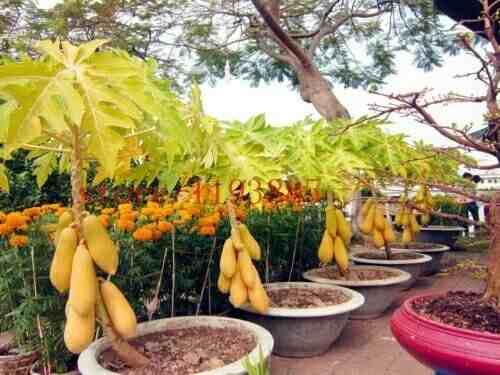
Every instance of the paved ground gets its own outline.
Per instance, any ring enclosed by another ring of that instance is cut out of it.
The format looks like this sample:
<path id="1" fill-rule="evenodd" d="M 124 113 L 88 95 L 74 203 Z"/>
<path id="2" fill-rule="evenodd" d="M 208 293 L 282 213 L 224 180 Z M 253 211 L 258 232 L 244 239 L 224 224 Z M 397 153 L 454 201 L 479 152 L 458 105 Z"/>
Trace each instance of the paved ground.
<path id="1" fill-rule="evenodd" d="M 389 326 L 389 322 L 392 312 L 408 297 L 429 291 L 445 291 L 453 289 L 479 290 L 483 283 L 471 277 L 469 273 L 453 274 L 445 276 L 437 276 L 420 279 L 416 285 L 409 291 L 403 294 L 387 313 L 379 319 L 367 321 L 350 321 L 344 331 L 342 335 L 329 352 L 322 356 L 306 359 L 290 359 L 274 356 L 272 360 L 272 375 L 431 375 L 433 372 L 417 362 L 400 347 L 391 334 Z M 483 263 L 485 256 L 475 253 L 458 252 L 448 256 L 444 261 L 448 263 L 469 259 Z"/>

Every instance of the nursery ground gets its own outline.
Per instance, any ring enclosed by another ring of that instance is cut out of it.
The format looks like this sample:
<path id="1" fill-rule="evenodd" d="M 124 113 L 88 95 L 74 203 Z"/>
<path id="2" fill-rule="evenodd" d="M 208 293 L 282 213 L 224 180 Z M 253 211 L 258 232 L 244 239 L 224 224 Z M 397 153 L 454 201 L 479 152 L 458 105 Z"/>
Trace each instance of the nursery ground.
<path id="1" fill-rule="evenodd" d="M 483 282 L 474 277 L 475 264 L 485 264 L 486 260 L 485 253 L 461 251 L 449 253 L 444 260 L 446 267 L 450 267 L 456 264 L 463 265 L 453 267 L 451 272 L 421 279 L 417 283 L 410 291 L 404 293 L 384 316 L 378 319 L 363 321 L 350 321 L 342 335 L 330 351 L 321 356 L 307 359 L 290 359 L 274 356 L 272 360 L 272 375 L 413 375 L 432 375 L 433 372 L 416 361 L 400 347 L 392 335 L 389 327 L 389 323 L 392 313 L 406 298 L 420 293 L 445 291 L 458 289 L 478 291 L 482 288 Z"/>

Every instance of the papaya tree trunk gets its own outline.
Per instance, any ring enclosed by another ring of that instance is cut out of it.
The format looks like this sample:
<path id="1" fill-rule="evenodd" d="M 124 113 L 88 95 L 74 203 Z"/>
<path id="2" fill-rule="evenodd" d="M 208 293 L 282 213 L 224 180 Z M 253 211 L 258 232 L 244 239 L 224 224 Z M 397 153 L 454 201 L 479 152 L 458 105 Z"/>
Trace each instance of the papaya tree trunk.
<path id="1" fill-rule="evenodd" d="M 491 201 L 490 211 L 491 223 L 491 239 L 489 251 L 487 282 L 486 291 L 484 297 L 485 299 L 496 298 L 499 306 L 500 306 L 500 193 L 495 193 Z"/>
<path id="2" fill-rule="evenodd" d="M 143 367 L 149 363 L 148 359 L 120 336 L 114 329 L 103 302 L 99 287 L 98 287 L 96 313 L 96 318 L 102 327 L 105 334 L 110 341 L 113 349 L 122 361 L 130 367 L 134 368 Z M 81 227 L 84 215 L 85 207 L 83 176 L 83 163 L 81 151 L 81 135 L 78 127 L 74 126 L 72 130 L 71 176 L 72 204 L 72 210 L 77 225 L 79 237 L 81 240 Z"/>

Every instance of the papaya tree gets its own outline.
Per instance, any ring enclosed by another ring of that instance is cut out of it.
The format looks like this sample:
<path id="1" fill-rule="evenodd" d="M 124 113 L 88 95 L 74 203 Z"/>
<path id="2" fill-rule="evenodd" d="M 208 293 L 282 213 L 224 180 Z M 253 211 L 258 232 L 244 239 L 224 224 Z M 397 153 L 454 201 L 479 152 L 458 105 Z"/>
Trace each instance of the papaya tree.
<path id="1" fill-rule="evenodd" d="M 458 77 L 462 79 L 473 77 L 484 85 L 484 92 L 472 94 L 451 90 L 449 94 L 433 96 L 430 89 L 410 93 L 396 94 L 375 93 L 386 99 L 386 103 L 373 105 L 373 109 L 376 113 L 374 117 L 386 117 L 396 113 L 413 119 L 448 139 L 453 145 L 445 148 L 434 147 L 421 156 L 430 155 L 443 155 L 454 160 L 463 167 L 472 170 L 495 170 L 500 168 L 500 107 L 498 101 L 500 78 L 500 45 L 497 39 L 497 32 L 500 22 L 497 9 L 498 2 L 491 0 L 480 0 L 482 9 L 480 18 L 476 20 L 461 20 L 460 22 L 470 27 L 472 22 L 475 33 L 469 32 L 457 34 L 456 44 L 477 61 L 477 66 L 471 72 L 465 72 Z M 500 196 L 497 192 L 490 197 L 485 194 L 478 194 L 471 189 L 471 184 L 464 181 L 458 185 L 448 180 L 443 180 L 431 174 L 427 179 L 419 181 L 429 187 L 438 189 L 448 193 L 457 194 L 475 201 L 490 204 L 491 225 L 472 221 L 467 218 L 458 218 L 469 225 L 481 225 L 488 228 L 491 236 L 489 256 L 487 285 L 484 298 L 488 299 L 494 297 L 500 304 L 500 242 L 498 234 L 500 230 L 498 217 L 500 208 L 498 204 Z M 479 131 L 473 132 L 473 126 L 469 124 L 447 124 L 431 111 L 438 105 L 459 105 L 464 103 L 481 103 L 485 105 L 483 128 Z M 479 162 L 466 156 L 471 150 L 490 160 L 490 162 Z"/>
<path id="2" fill-rule="evenodd" d="M 178 149 L 175 144 L 175 138 L 167 136 L 178 122 L 177 100 L 162 83 L 155 78 L 155 67 L 153 63 L 147 63 L 122 51 L 106 48 L 104 40 L 95 40 L 77 47 L 65 41 L 40 41 L 35 47 L 40 55 L 37 59 L 27 58 L 0 65 L 0 139 L 3 159 L 8 159 L 16 149 L 28 149 L 37 166 L 36 173 L 40 183 L 44 182 L 52 170 L 69 171 L 71 176 L 72 215 L 68 213 L 70 226 L 76 233 L 74 241 L 78 246 L 73 262 L 87 262 L 83 278 L 91 283 L 97 283 L 93 263 L 108 274 L 108 282 L 99 282 L 100 288 L 90 285 L 74 285 L 73 277 L 81 272 L 72 272 L 68 324 L 72 314 L 93 327 L 93 322 L 88 320 L 86 313 L 95 311 L 97 318 L 114 349 L 123 361 L 132 367 L 143 366 L 148 361 L 144 356 L 128 344 L 112 316 L 109 306 L 103 298 L 109 285 L 109 279 L 116 270 L 118 263 L 116 250 L 105 232 L 96 234 L 100 229 L 94 230 L 85 224 L 88 217 L 85 212 L 85 175 L 90 165 L 96 165 L 100 176 L 112 179 L 116 174 L 132 168 L 131 160 L 137 155 L 147 154 L 148 139 L 170 140 L 161 146 L 173 156 Z M 96 242 L 96 236 L 108 244 L 110 259 L 99 259 L 98 253 L 92 251 L 92 242 Z M 82 306 L 84 298 L 73 298 L 76 289 L 82 290 L 85 295 L 90 289 L 89 304 Z M 0 180 L 4 189 L 8 188 L 3 165 Z M 68 346 L 68 335 L 82 335 L 83 327 L 72 333 L 65 332 L 65 339 Z M 87 345 L 93 340 L 93 328 L 83 342 Z M 75 345 L 77 353 L 84 349 L 86 345 Z M 56 257 L 60 248 L 57 243 Z"/>

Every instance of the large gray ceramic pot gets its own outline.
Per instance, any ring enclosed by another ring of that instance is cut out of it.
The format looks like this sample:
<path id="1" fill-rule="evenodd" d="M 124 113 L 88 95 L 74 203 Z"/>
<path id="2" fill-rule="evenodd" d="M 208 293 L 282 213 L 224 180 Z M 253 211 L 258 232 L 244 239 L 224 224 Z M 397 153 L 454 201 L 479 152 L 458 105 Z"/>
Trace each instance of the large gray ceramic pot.
<path id="1" fill-rule="evenodd" d="M 346 324 L 351 313 L 364 304 L 364 297 L 355 291 L 334 285 L 319 285 L 315 283 L 291 282 L 266 284 L 266 290 L 273 290 L 299 288 L 305 288 L 316 289 L 321 288 L 338 290 L 350 298 L 345 302 L 331 306 L 308 308 L 285 308 L 271 307 L 266 314 L 257 313 L 249 304 L 241 307 L 244 318 L 262 326 L 270 332 L 275 340 L 275 344 L 273 353 L 280 356 L 300 358 L 320 355 L 329 350 L 332 345 L 340 335 Z"/>
<path id="2" fill-rule="evenodd" d="M 411 273 L 393 268 L 377 266 L 367 266 L 355 265 L 349 267 L 352 272 L 367 270 L 377 270 L 389 272 L 390 276 L 386 278 L 373 280 L 333 279 L 324 277 L 321 273 L 322 269 L 315 269 L 308 271 L 303 274 L 304 279 L 323 284 L 343 286 L 356 291 L 363 295 L 365 299 L 365 303 L 358 309 L 352 312 L 350 318 L 353 319 L 373 319 L 380 316 L 388 309 L 398 296 L 405 288 L 405 284 L 411 279 Z M 335 267 L 328 267 L 334 270 Z"/>
<path id="3" fill-rule="evenodd" d="M 465 228 L 457 226 L 444 226 L 434 225 L 430 226 L 422 227 L 418 234 L 416 238 L 418 242 L 435 243 L 442 244 L 448 246 L 453 249 L 455 245 L 457 240 L 465 230 Z"/>
<path id="4" fill-rule="evenodd" d="M 440 272 L 442 263 L 442 259 L 445 253 L 450 250 L 450 247 L 445 245 L 430 243 L 417 242 L 415 243 L 410 243 L 405 247 L 401 244 L 394 244 L 392 249 L 399 251 L 412 251 L 420 253 L 425 254 L 432 257 L 432 261 L 424 264 L 421 276 L 429 276 L 434 274 Z"/>
<path id="5" fill-rule="evenodd" d="M 250 361 L 256 364 L 259 360 L 259 352 L 261 349 L 265 359 L 269 359 L 271 354 L 274 342 L 270 333 L 260 326 L 241 320 L 223 317 L 207 316 L 201 316 L 197 317 L 183 317 L 162 319 L 140 324 L 138 328 L 137 336 L 142 336 L 171 329 L 181 329 L 193 327 L 198 327 L 231 328 L 249 331 L 254 335 L 257 345 L 249 355 Z M 93 343 L 79 356 L 78 363 L 78 368 L 82 375 L 120 375 L 117 373 L 103 368 L 98 362 L 99 355 L 111 346 L 110 342 L 105 338 L 101 338 Z M 201 372 L 193 375 L 246 375 L 247 372 L 243 366 L 243 357 L 240 360 L 220 368 L 208 371 Z"/>

